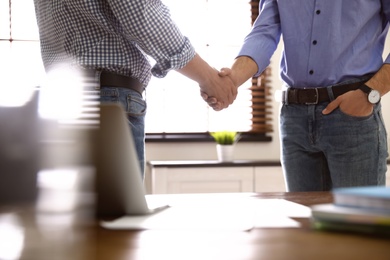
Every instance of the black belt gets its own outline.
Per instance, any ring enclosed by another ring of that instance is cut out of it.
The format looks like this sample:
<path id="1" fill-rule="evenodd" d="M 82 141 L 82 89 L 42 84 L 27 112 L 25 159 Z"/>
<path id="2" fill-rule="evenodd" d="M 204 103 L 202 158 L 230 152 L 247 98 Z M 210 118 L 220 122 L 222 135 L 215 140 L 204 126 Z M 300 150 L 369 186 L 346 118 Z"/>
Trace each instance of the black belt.
<path id="1" fill-rule="evenodd" d="M 106 71 L 101 71 L 100 76 L 100 86 L 120 87 L 134 90 L 142 94 L 144 90 L 144 87 L 140 81 L 132 77 L 121 75 Z M 90 79 L 94 79 L 97 72 L 98 71 L 94 70 L 87 69 L 82 72 L 86 74 L 84 75 Z"/>
<path id="2" fill-rule="evenodd" d="M 328 91 L 327 86 L 322 88 L 288 88 L 286 91 L 282 91 L 282 102 L 289 104 L 307 104 L 305 105 L 317 104 L 323 102 L 330 102 L 331 100 Z M 343 94 L 349 91 L 358 89 L 358 88 L 364 81 L 349 84 L 332 86 L 331 89 L 334 99 Z"/>
<path id="3" fill-rule="evenodd" d="M 105 71 L 102 71 L 100 75 L 100 85 L 103 86 L 120 87 L 125 88 L 132 89 L 142 94 L 144 90 L 144 87 L 140 81 L 132 77 L 117 74 Z"/>

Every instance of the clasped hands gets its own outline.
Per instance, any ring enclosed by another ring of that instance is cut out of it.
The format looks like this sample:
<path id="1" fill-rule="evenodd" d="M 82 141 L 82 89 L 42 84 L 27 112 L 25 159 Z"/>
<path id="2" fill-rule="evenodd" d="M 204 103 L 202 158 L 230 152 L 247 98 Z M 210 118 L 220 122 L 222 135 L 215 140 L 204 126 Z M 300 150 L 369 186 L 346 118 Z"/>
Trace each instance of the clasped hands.
<path id="1" fill-rule="evenodd" d="M 210 78 L 208 84 L 201 84 L 200 87 L 201 96 L 206 103 L 216 111 L 219 111 L 228 107 L 236 99 L 238 86 L 234 83 L 233 76 L 231 69 L 227 68 L 224 68 L 219 71 L 215 70 L 215 74 Z"/>

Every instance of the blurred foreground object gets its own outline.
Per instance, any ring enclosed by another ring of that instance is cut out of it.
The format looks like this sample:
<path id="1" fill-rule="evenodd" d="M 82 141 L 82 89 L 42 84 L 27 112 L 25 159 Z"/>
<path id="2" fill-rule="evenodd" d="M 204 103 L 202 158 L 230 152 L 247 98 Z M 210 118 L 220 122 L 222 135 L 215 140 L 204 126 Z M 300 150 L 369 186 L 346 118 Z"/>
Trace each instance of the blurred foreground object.
<path id="1" fill-rule="evenodd" d="M 36 180 L 37 173 L 39 169 L 40 152 L 39 145 L 40 126 L 38 116 L 38 96 L 36 92 L 30 101 L 22 106 L 0 106 L 0 179 L 0 205 L 16 203 L 24 203 L 34 201 L 37 195 Z"/>

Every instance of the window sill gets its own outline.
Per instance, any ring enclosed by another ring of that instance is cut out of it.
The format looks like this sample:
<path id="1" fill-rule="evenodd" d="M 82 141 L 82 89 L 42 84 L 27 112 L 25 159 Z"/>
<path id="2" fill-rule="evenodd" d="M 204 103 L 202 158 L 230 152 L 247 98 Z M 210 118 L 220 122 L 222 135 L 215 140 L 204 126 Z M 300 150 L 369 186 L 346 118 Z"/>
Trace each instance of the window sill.
<path id="1" fill-rule="evenodd" d="M 175 142 L 214 142 L 214 139 L 207 133 L 163 133 L 149 134 L 147 133 L 145 139 L 146 143 L 152 143 Z M 239 142 L 271 142 L 273 138 L 264 134 L 242 133 Z"/>
<path id="2" fill-rule="evenodd" d="M 182 161 L 148 161 L 147 164 L 152 167 L 157 168 L 200 168 L 211 167 L 215 168 L 220 167 L 280 167 L 281 165 L 279 161 L 272 161 L 250 160 L 235 160 L 231 162 L 222 162 L 210 160 L 189 160 L 185 161 L 181 160 Z"/>

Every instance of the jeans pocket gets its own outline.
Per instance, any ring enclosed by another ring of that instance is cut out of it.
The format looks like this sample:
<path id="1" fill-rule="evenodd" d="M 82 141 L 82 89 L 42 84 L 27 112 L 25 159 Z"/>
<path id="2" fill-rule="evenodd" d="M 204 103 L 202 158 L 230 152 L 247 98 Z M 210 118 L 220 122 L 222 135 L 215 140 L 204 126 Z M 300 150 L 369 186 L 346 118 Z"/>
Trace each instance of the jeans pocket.
<path id="1" fill-rule="evenodd" d="M 146 102 L 143 98 L 141 94 L 134 90 L 125 88 L 109 87 L 102 87 L 100 91 L 100 102 L 111 102 L 120 103 L 124 109 L 128 116 L 136 117 L 141 116 L 145 116 L 147 107 Z"/>
<path id="2" fill-rule="evenodd" d="M 127 97 L 127 105 L 126 112 L 127 112 L 129 116 L 144 116 L 146 113 L 147 106 L 146 101 L 141 97 L 143 96 L 131 95 L 129 94 Z"/>
<path id="3" fill-rule="evenodd" d="M 341 117 L 347 120 L 360 120 L 364 121 L 364 120 L 368 119 L 373 116 L 374 112 L 374 109 L 369 115 L 363 116 L 356 116 L 345 113 L 340 107 L 335 110 L 335 112 L 340 114 Z"/>

